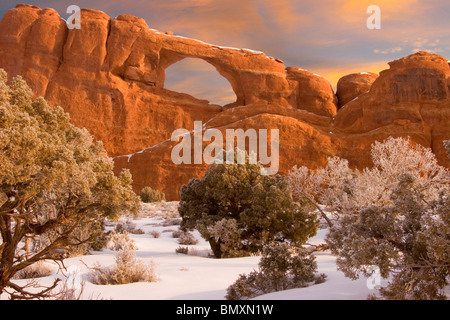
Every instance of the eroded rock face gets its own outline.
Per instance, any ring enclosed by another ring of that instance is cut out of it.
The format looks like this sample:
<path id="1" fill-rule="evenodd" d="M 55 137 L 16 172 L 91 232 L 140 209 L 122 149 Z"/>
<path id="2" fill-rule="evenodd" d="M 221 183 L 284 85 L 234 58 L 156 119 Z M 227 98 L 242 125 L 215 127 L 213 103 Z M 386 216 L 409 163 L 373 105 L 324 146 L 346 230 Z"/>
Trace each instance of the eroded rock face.
<path id="1" fill-rule="evenodd" d="M 307 110 L 315 114 L 329 117 L 333 117 L 337 111 L 337 99 L 329 82 L 319 75 L 300 68 L 288 67 L 286 70 L 288 79 L 293 83 L 296 90 L 294 90 L 295 98 L 295 104 L 298 106 L 302 106 L 301 109 Z"/>
<path id="2" fill-rule="evenodd" d="M 450 98 L 449 94 L 450 70 L 447 60 L 439 56 L 421 52 L 390 63 L 390 68 L 379 75 L 350 75 L 342 78 L 338 86 L 339 110 L 336 97 L 328 81 L 318 75 L 299 68 L 286 68 L 281 60 L 268 57 L 262 52 L 216 46 L 150 29 L 144 20 L 128 15 L 121 15 L 114 19 L 99 11 L 82 9 L 81 30 L 68 30 L 66 24 L 54 10 L 25 5 L 19 5 L 6 13 L 0 23 L 0 68 L 4 68 L 10 76 L 22 75 L 38 96 L 44 96 L 50 105 L 60 105 L 69 113 L 74 124 L 88 129 L 98 140 L 102 140 L 109 154 L 114 157 L 117 171 L 127 167 L 132 171 L 136 191 L 147 185 L 165 192 L 168 200 L 178 200 L 180 187 L 194 177 L 202 177 L 207 165 L 186 164 L 176 165 L 171 160 L 171 150 L 177 142 L 169 141 L 173 130 L 181 128 L 193 130 L 195 121 L 203 121 L 204 129 L 217 128 L 223 132 L 227 129 L 278 129 L 280 137 L 280 173 L 285 173 L 295 165 L 305 165 L 315 168 L 325 165 L 329 156 L 340 156 L 349 159 L 351 165 L 362 168 L 370 165 L 370 145 L 389 136 L 410 136 L 413 141 L 432 148 L 441 163 L 450 167 L 450 163 L 442 145 L 442 140 L 450 139 Z M 221 107 L 188 95 L 164 89 L 165 68 L 187 57 L 199 58 L 213 65 L 221 75 L 229 81 L 237 97 L 237 102 Z"/>
<path id="3" fill-rule="evenodd" d="M 378 74 L 367 72 L 363 72 L 359 73 L 355 73 L 347 75 L 339 79 L 337 86 L 336 94 L 338 99 L 338 107 L 340 108 L 349 102 L 363 94 L 369 91 L 374 81 L 378 78 Z"/>
<path id="4" fill-rule="evenodd" d="M 445 151 L 442 142 L 446 137 L 450 137 L 450 89 L 449 85 L 450 71 L 447 61 L 444 57 L 424 52 L 420 52 L 389 63 L 390 68 L 381 72 L 379 77 L 375 80 L 369 91 L 361 95 L 356 99 L 346 104 L 337 114 L 334 123 L 334 128 L 336 132 L 348 134 L 369 135 L 384 131 L 394 136 L 410 136 L 415 141 L 433 150 L 442 165 L 449 167 L 450 161 L 445 155 Z"/>

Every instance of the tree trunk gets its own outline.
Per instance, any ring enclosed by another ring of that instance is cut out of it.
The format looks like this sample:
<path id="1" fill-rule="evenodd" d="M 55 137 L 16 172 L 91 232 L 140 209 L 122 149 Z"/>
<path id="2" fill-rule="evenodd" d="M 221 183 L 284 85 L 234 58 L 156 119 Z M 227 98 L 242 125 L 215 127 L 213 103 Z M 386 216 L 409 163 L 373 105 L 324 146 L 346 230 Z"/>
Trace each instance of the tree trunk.
<path id="1" fill-rule="evenodd" d="M 210 246 L 213 252 L 215 257 L 217 258 L 221 258 L 222 256 L 221 248 L 220 247 L 220 243 L 216 242 L 214 238 L 212 236 L 209 240 Z"/>

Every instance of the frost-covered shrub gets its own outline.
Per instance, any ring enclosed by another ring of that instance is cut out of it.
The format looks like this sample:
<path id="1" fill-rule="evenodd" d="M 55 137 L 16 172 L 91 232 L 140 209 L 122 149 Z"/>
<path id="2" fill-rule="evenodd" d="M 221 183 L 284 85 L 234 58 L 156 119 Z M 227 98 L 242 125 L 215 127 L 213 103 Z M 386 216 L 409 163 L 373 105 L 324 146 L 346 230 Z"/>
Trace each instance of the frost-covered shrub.
<path id="1" fill-rule="evenodd" d="M 96 237 L 92 243 L 90 243 L 90 249 L 94 250 L 95 251 L 100 251 L 107 246 L 108 241 L 109 237 L 110 231 L 106 232 L 102 232 Z"/>
<path id="2" fill-rule="evenodd" d="M 127 232 L 133 234 L 142 234 L 146 233 L 140 228 L 137 228 L 135 223 L 130 220 L 128 220 L 124 223 L 120 223 L 116 225 L 115 230 L 116 233 L 122 233 Z"/>
<path id="3" fill-rule="evenodd" d="M 450 171 L 439 165 L 431 150 L 411 143 L 407 138 L 389 138 L 382 142 L 376 142 L 372 147 L 373 168 L 361 171 L 350 169 L 347 160 L 332 158 L 324 169 L 309 173 L 310 180 L 304 179 L 305 173 L 299 174 L 297 169 L 290 172 L 291 184 L 299 197 L 306 195 L 338 213 L 326 240 L 333 254 L 337 255 L 338 268 L 348 277 L 355 279 L 362 275 L 367 277 L 371 275 L 370 266 L 378 266 L 382 277 L 391 279 L 388 285 L 380 290 L 382 297 L 390 299 L 439 299 L 444 297 L 442 290 L 449 283 L 450 269 Z M 308 194 L 309 187 L 300 186 L 302 181 L 315 181 L 322 186 L 315 195 Z"/>
<path id="4" fill-rule="evenodd" d="M 168 218 L 170 219 L 166 219 L 164 222 L 163 221 L 161 225 L 165 227 L 170 226 L 180 225 L 181 221 L 182 221 L 181 218 Z"/>
<path id="5" fill-rule="evenodd" d="M 388 285 L 380 290 L 382 297 L 389 299 L 443 299 L 446 295 L 441 291 L 449 284 L 450 274 L 450 193 L 448 188 L 440 193 L 437 200 L 430 202 L 424 201 L 424 194 L 417 187 L 415 177 L 405 173 L 395 188 L 390 191 L 393 204 L 368 207 L 360 210 L 357 215 L 343 217 L 330 231 L 327 240 L 333 253 L 338 255 L 337 263 L 339 268 L 350 278 L 355 279 L 362 275 L 367 276 L 371 275 L 366 270 L 369 265 L 377 265 L 383 278 L 391 277 Z"/>
<path id="6" fill-rule="evenodd" d="M 183 233 L 183 231 L 179 229 L 180 230 L 172 231 L 172 237 L 175 238 L 179 238 Z"/>
<path id="7" fill-rule="evenodd" d="M 189 232 L 183 232 L 179 235 L 178 239 L 178 243 L 184 245 L 194 245 L 198 243 L 198 242 L 197 238 L 196 240 L 193 234 Z"/>
<path id="8" fill-rule="evenodd" d="M 140 197 L 142 202 L 147 203 L 165 201 L 165 197 L 164 193 L 161 192 L 148 186 L 142 189 L 140 193 Z"/>
<path id="9" fill-rule="evenodd" d="M 128 249 L 133 250 L 137 250 L 134 240 L 131 239 L 128 232 L 118 233 L 112 231 L 109 235 L 106 247 L 109 249 L 114 251 L 118 251 Z"/>
<path id="10" fill-rule="evenodd" d="M 161 233 L 160 232 L 156 230 L 153 230 L 148 233 L 154 238 L 159 238 Z"/>
<path id="11" fill-rule="evenodd" d="M 52 268 L 49 264 L 44 261 L 41 260 L 22 269 L 15 274 L 13 278 L 16 279 L 28 279 L 44 277 L 49 276 L 52 272 Z"/>
<path id="12" fill-rule="evenodd" d="M 144 281 L 149 282 L 157 281 L 157 277 L 155 274 L 153 260 L 148 264 L 137 258 L 134 251 L 128 248 L 123 249 L 125 250 L 121 250 L 116 253 L 115 262 L 114 266 L 106 267 L 96 265 L 89 274 L 89 278 L 92 283 L 100 285 L 111 285 L 124 284 Z"/>
<path id="13" fill-rule="evenodd" d="M 179 246 L 179 247 L 175 249 L 176 254 L 177 253 L 184 254 L 188 254 L 189 250 L 189 248 L 187 247 L 183 247 Z"/>
<path id="14" fill-rule="evenodd" d="M 227 289 L 226 299 L 231 300 L 238 300 L 249 299 L 264 294 L 272 292 L 308 286 L 313 283 L 317 284 L 323 282 L 326 276 L 324 274 L 316 275 L 317 265 L 314 256 L 309 254 L 306 250 L 296 247 L 292 247 L 285 243 L 272 243 L 263 249 L 261 259 L 258 265 L 260 269 L 254 271 L 247 275 L 242 273 L 236 282 Z"/>
<path id="15" fill-rule="evenodd" d="M 127 248 L 121 250 L 116 253 L 115 265 L 107 267 L 96 265 L 89 274 L 90 280 L 95 284 L 103 285 L 112 284 L 124 284 L 142 281 L 152 282 L 158 280 L 154 273 L 154 267 L 153 262 L 148 264 L 138 259 L 135 254 L 134 250 Z"/>
<path id="16" fill-rule="evenodd" d="M 350 168 L 348 161 L 337 157 L 330 158 L 325 168 L 314 171 L 303 167 L 295 167 L 288 173 L 288 178 L 295 200 L 301 200 L 308 197 L 325 206 L 331 211 L 335 211 L 341 214 L 353 214 L 363 208 L 374 205 L 385 205 L 392 204 L 390 197 L 390 192 L 397 184 L 402 174 L 407 173 L 414 177 L 417 185 L 423 189 L 423 195 L 427 201 L 436 200 L 441 187 L 446 184 L 447 169 L 439 165 L 432 151 L 419 145 L 413 145 L 409 139 L 403 138 L 395 138 L 391 137 L 382 142 L 376 142 L 372 145 L 371 156 L 374 166 L 361 171 Z"/>

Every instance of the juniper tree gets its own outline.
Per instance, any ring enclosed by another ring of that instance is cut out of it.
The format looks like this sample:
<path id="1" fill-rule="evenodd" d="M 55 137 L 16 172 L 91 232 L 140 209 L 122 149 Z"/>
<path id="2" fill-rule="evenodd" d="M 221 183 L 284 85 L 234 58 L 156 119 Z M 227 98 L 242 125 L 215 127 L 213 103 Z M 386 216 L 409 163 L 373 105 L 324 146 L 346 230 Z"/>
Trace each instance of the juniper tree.
<path id="1" fill-rule="evenodd" d="M 230 163 L 212 164 L 202 179 L 193 179 L 181 188 L 179 211 L 182 218 L 181 227 L 185 229 L 197 229 L 205 240 L 209 241 L 214 254 L 217 258 L 240 256 L 261 250 L 264 245 L 270 241 L 287 241 L 293 244 L 301 244 L 316 233 L 317 225 L 316 216 L 298 204 L 293 201 L 289 186 L 284 176 L 266 176 L 261 174 L 261 164 L 250 164 L 247 156 L 245 164 Z"/>
<path id="2" fill-rule="evenodd" d="M 347 276 L 353 279 L 358 278 L 359 274 L 369 276 L 368 266 L 373 265 L 378 266 L 382 277 L 386 278 L 391 277 L 389 284 L 380 290 L 382 296 L 389 299 L 441 299 L 446 297 L 442 290 L 448 283 L 450 272 L 450 194 L 448 189 L 442 189 L 436 201 L 426 202 L 415 177 L 408 173 L 404 173 L 398 180 L 398 184 L 390 191 L 391 205 L 370 206 L 359 210 L 357 214 L 344 216 L 339 221 L 330 231 L 327 237 L 327 241 L 333 253 L 338 255 L 337 261 L 338 267 Z"/>
<path id="3" fill-rule="evenodd" d="M 66 252 L 83 244 L 92 241 L 95 236 L 96 225 L 106 217 L 114 217 L 123 212 L 132 212 L 137 210 L 139 202 L 131 187 L 131 174 L 124 170 L 120 176 L 115 176 L 113 172 L 113 162 L 107 155 L 101 142 L 95 142 L 87 130 L 78 128 L 71 124 L 69 116 L 61 107 L 49 107 L 43 98 L 32 99 L 33 93 L 21 77 L 15 77 L 8 86 L 6 72 L 0 69 L 0 231 L 2 236 L 0 246 L 0 293 L 5 292 L 9 293 L 11 298 L 43 298 L 57 285 L 57 280 L 53 285 L 36 290 L 18 284 L 11 280 L 17 272 L 41 260 L 51 259 L 62 263 Z M 85 228 L 85 232 L 79 232 L 80 228 Z"/>
<path id="4" fill-rule="evenodd" d="M 377 142 L 373 145 L 371 154 L 374 166 L 361 171 L 350 168 L 346 159 L 332 158 L 324 169 L 313 171 L 303 168 L 294 168 L 288 176 L 295 194 L 300 197 L 305 194 L 337 214 L 326 240 L 334 254 L 338 256 L 338 266 L 348 277 L 355 278 L 361 275 L 370 276 L 369 267 L 375 265 L 379 267 L 383 277 L 391 277 L 391 282 L 379 291 L 385 298 L 406 299 L 432 299 L 443 298 L 441 290 L 448 284 L 450 265 L 450 246 L 449 205 L 450 175 L 449 170 L 439 165 L 431 150 L 411 143 L 408 139 L 391 137 L 382 142 Z"/>

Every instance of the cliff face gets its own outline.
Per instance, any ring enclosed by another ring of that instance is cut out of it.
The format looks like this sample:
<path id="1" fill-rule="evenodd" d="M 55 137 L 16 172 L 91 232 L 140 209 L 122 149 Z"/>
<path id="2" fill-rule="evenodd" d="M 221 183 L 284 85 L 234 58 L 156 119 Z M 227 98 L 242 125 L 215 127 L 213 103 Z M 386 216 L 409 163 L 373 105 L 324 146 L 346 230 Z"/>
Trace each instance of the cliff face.
<path id="1" fill-rule="evenodd" d="M 337 98 L 328 82 L 319 76 L 302 69 L 284 66 L 282 61 L 251 50 L 227 48 L 166 34 L 150 29 L 142 19 L 126 15 L 112 19 L 100 11 L 82 9 L 81 29 L 68 30 L 65 22 L 54 10 L 25 5 L 19 5 L 6 13 L 0 23 L 0 67 L 6 70 L 10 77 L 22 75 L 38 96 L 44 96 L 50 105 L 60 105 L 69 113 L 74 124 L 88 129 L 98 140 L 102 140 L 110 155 L 115 157 L 116 169 L 129 168 L 133 174 L 135 191 L 149 185 L 165 192 L 168 199 L 177 199 L 180 187 L 192 178 L 201 176 L 206 169 L 206 165 L 175 165 L 171 159 L 171 151 L 176 142 L 169 141 L 172 133 L 177 128 L 194 129 L 194 120 L 206 124 L 205 128 L 216 128 L 224 132 L 228 128 L 280 129 L 280 172 L 285 174 L 293 165 L 322 166 L 327 162 L 327 157 L 337 155 L 347 158 L 353 166 L 364 167 L 370 165 L 369 149 L 372 143 L 390 136 L 410 136 L 413 141 L 432 148 L 442 165 L 450 166 L 441 141 L 450 138 L 450 70 L 446 59 L 440 56 L 421 52 L 390 63 L 390 68 L 377 75 L 364 73 L 346 76 L 339 81 Z M 187 57 L 199 58 L 213 65 L 221 75 L 229 81 L 237 97 L 237 101 L 223 107 L 183 94 L 164 89 L 165 68 Z"/>

